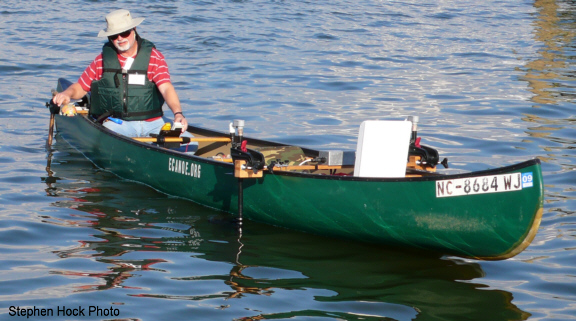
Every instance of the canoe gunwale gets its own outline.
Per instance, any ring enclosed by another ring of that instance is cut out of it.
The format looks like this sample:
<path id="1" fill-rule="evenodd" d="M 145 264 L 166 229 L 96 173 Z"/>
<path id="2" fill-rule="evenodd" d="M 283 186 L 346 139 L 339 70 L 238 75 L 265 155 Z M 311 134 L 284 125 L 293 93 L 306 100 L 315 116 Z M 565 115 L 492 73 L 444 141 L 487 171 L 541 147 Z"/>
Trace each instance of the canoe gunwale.
<path id="1" fill-rule="evenodd" d="M 428 176 L 416 177 L 386 178 L 364 177 L 329 175 L 315 174 L 292 171 L 276 171 L 272 173 L 265 171 L 265 174 L 315 179 L 346 181 L 387 182 L 399 182 L 436 181 L 490 175 L 495 175 L 517 171 L 527 167 L 542 164 L 539 158 L 533 158 L 515 164 L 489 169 L 464 173 L 450 174 L 446 174 L 430 172 Z M 116 139 L 142 148 L 151 149 L 164 154 L 173 155 L 180 158 L 191 159 L 198 162 L 219 166 L 233 170 L 234 164 L 220 161 L 209 158 L 188 154 L 172 150 L 162 147 L 138 141 L 128 137 L 118 134 L 91 120 L 85 115 L 78 115 L 88 124 L 103 133 Z M 198 132 L 202 132 L 212 136 L 221 137 L 230 137 L 224 133 L 196 126 L 189 126 Z M 290 146 L 285 144 L 246 137 L 249 141 L 272 146 Z M 319 151 L 307 148 L 303 148 L 303 150 L 314 153 Z"/>

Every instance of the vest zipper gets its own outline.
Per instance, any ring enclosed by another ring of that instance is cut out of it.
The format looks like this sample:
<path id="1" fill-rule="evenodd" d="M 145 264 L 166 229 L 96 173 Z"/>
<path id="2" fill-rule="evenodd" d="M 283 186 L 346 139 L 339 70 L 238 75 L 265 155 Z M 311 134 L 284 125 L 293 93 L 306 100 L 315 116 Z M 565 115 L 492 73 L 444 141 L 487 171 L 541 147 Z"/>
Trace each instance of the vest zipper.
<path id="1" fill-rule="evenodd" d="M 128 81 L 127 70 L 123 69 L 122 68 L 123 86 L 123 105 L 124 117 L 128 117 L 128 107 L 127 103 L 128 91 Z"/>

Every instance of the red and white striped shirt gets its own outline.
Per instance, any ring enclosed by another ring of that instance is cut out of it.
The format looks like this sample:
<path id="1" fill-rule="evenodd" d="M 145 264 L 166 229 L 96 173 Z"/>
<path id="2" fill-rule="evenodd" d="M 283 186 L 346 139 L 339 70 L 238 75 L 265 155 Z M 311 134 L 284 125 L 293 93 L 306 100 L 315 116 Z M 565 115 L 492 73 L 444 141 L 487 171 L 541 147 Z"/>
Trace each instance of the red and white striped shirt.
<path id="1" fill-rule="evenodd" d="M 167 64 L 163 55 L 153 47 L 147 72 L 147 76 L 149 80 L 155 83 L 157 87 L 162 84 L 170 81 L 170 76 Z M 92 82 L 93 81 L 102 79 L 103 65 L 102 53 L 100 53 L 85 70 L 78 80 L 78 82 L 85 91 L 90 91 Z M 118 59 L 122 68 L 127 60 L 127 58 L 119 54 L 118 55 Z"/>

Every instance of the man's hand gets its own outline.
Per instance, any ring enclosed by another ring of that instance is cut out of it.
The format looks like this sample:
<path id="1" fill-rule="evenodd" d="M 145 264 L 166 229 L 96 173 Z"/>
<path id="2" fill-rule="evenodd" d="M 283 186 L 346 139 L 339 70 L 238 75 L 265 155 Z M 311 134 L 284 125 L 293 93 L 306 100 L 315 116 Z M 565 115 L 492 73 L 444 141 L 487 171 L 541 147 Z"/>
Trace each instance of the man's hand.
<path id="1" fill-rule="evenodd" d="M 180 122 L 182 125 L 182 133 L 186 132 L 186 130 L 188 126 L 187 120 L 186 119 L 181 113 L 177 113 L 174 118 L 174 122 Z"/>
<path id="2" fill-rule="evenodd" d="M 55 95 L 52 100 L 56 105 L 60 106 L 64 104 L 64 105 L 69 103 L 71 99 L 80 99 L 86 95 L 87 94 L 78 83 L 74 83 L 64 91 Z"/>
<path id="3" fill-rule="evenodd" d="M 52 100 L 55 105 L 60 106 L 68 104 L 70 101 L 71 100 L 70 97 L 63 92 L 55 95 Z"/>

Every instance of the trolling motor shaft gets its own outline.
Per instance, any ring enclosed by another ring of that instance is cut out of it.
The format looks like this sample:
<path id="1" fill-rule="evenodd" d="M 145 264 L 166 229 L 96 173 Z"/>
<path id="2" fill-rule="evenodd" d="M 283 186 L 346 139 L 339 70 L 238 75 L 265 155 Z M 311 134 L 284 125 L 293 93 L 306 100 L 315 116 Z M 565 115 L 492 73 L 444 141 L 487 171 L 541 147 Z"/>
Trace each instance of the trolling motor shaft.
<path id="1" fill-rule="evenodd" d="M 412 122 L 412 131 L 410 140 L 410 144 L 414 144 L 416 142 L 417 136 L 417 127 L 419 120 L 419 116 L 409 116 L 406 120 Z"/>
<path id="2" fill-rule="evenodd" d="M 233 148 L 240 148 L 242 143 L 243 137 L 243 131 L 245 123 L 244 120 L 236 119 L 234 121 L 233 119 L 232 127 L 235 131 L 236 132 L 235 139 L 231 140 L 234 142 L 232 144 Z"/>

